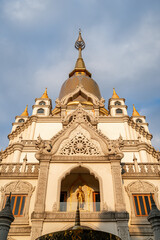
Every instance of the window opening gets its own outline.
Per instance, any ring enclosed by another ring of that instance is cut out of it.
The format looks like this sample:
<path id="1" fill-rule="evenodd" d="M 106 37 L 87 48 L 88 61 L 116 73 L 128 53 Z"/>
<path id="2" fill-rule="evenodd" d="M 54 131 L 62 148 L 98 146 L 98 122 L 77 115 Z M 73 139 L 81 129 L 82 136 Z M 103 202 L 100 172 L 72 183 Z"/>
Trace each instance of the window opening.
<path id="1" fill-rule="evenodd" d="M 67 209 L 67 192 L 66 191 L 62 191 L 60 195 L 60 211 L 66 211 Z"/>
<path id="2" fill-rule="evenodd" d="M 150 196 L 149 194 L 137 195 L 134 194 L 133 196 L 133 200 L 135 209 L 135 212 L 136 216 L 148 216 L 149 213 L 151 209 L 151 201 Z"/>
<path id="3" fill-rule="evenodd" d="M 121 104 L 118 100 L 117 102 L 116 100 L 115 105 L 121 105 Z"/>
<path id="4" fill-rule="evenodd" d="M 13 215 L 17 217 L 20 217 L 24 215 L 24 208 L 26 199 L 26 195 L 11 195 L 11 207 Z M 6 197 L 5 204 L 7 200 L 8 200 L 9 196 L 8 194 Z"/>
<path id="5" fill-rule="evenodd" d="M 37 110 L 37 113 L 44 113 L 44 109 L 41 108 Z"/>
<path id="6" fill-rule="evenodd" d="M 18 121 L 19 123 L 23 123 L 24 121 L 24 119 L 19 119 Z"/>
<path id="7" fill-rule="evenodd" d="M 121 114 L 119 113 L 123 113 L 122 110 L 123 109 L 118 109 L 120 108 L 116 109 L 116 113 Z"/>
<path id="8" fill-rule="evenodd" d="M 43 101 L 39 102 L 39 105 L 45 105 L 47 104 Z"/>
<path id="9" fill-rule="evenodd" d="M 93 211 L 100 211 L 100 193 L 98 192 L 93 192 Z"/>
<path id="10" fill-rule="evenodd" d="M 140 119 L 136 119 L 136 123 L 142 123 L 142 120 Z"/>

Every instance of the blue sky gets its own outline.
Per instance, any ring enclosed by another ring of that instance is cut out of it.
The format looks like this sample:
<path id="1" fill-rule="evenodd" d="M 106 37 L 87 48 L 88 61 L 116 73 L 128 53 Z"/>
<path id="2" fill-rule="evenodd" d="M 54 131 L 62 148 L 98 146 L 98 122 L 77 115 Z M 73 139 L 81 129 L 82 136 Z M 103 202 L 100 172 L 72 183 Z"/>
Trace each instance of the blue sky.
<path id="1" fill-rule="evenodd" d="M 0 121 L 0 146 L 4 149 L 8 143 L 7 136 L 10 132 L 15 116 L 20 115 L 28 103 L 29 107 L 29 113 L 31 114 L 35 98 L 40 97 L 43 93 L 46 86 L 53 104 L 59 93 L 61 85 L 68 77 L 69 72 L 73 70 L 78 53 L 74 48 L 74 44 L 78 34 L 78 29 L 82 28 L 82 35 L 86 43 L 86 47 L 83 52 L 83 56 L 87 69 L 92 73 L 92 77 L 96 80 L 100 88 L 102 96 L 106 99 L 106 108 L 108 104 L 108 100 L 112 95 L 112 90 L 114 86 L 119 96 L 125 98 L 128 106 L 128 112 L 131 117 L 133 102 L 140 113 L 146 116 L 150 131 L 153 135 L 152 143 L 156 149 L 160 149 L 160 129 L 159 125 L 160 113 L 160 16 L 160 0 L 56 0 L 0 0 L 0 99 L 1 100 L 0 109 L 1 114 Z"/>

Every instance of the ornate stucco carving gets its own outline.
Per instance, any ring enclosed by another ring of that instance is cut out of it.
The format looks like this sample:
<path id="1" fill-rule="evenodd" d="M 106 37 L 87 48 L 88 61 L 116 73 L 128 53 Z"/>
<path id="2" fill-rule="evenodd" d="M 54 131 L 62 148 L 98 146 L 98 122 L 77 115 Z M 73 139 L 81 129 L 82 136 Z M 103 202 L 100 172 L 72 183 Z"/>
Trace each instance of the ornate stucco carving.
<path id="1" fill-rule="evenodd" d="M 132 127 L 134 129 L 141 135 L 145 137 L 146 139 L 151 140 L 152 139 L 152 135 L 146 131 L 143 127 L 144 126 L 139 126 L 137 123 L 132 120 L 132 117 L 130 117 L 128 121 L 128 125 Z"/>
<path id="2" fill-rule="evenodd" d="M 10 193 L 10 192 L 15 193 L 15 192 L 18 193 L 32 193 L 34 190 L 35 189 L 30 183 L 22 181 L 13 181 L 15 182 L 11 182 L 6 185 L 3 187 L 1 187 L 1 192 Z"/>
<path id="3" fill-rule="evenodd" d="M 157 187 L 156 187 L 152 184 L 151 183 L 139 180 L 140 181 L 136 181 L 131 183 L 125 188 L 128 194 L 133 193 L 151 193 L 149 192 L 153 193 L 158 191 Z"/>
<path id="4" fill-rule="evenodd" d="M 50 153 L 52 148 L 51 141 L 47 141 L 41 140 L 43 139 L 39 136 L 37 139 L 36 144 L 36 148 L 38 149 L 38 153 L 46 154 Z"/>
<path id="5" fill-rule="evenodd" d="M 32 122 L 36 122 L 38 118 L 36 117 L 38 116 L 32 116 L 28 118 L 26 122 L 25 122 L 20 126 L 17 127 L 13 132 L 8 135 L 9 140 L 11 140 L 18 136 L 20 134 L 32 124 Z"/>
<path id="6" fill-rule="evenodd" d="M 83 135 L 84 134 L 80 132 L 73 138 L 68 143 L 67 145 L 60 150 L 60 155 L 80 155 L 78 154 L 83 155 L 100 155 L 100 152 L 98 148 Z"/>
<path id="7" fill-rule="evenodd" d="M 82 92 L 85 97 L 86 95 L 86 99 L 90 98 L 94 105 L 97 106 L 104 107 L 104 103 L 105 101 L 102 97 L 100 100 L 94 95 L 90 93 L 86 90 L 84 88 L 81 84 L 79 84 L 72 93 L 70 93 L 63 97 L 61 100 L 57 99 L 56 100 L 56 106 L 58 107 L 62 106 L 60 107 L 66 106 L 69 101 L 69 99 L 73 99 L 72 98 L 74 99 L 79 92 Z"/>
<path id="8" fill-rule="evenodd" d="M 62 121 L 63 125 L 67 125 L 70 121 L 79 123 L 86 122 L 91 122 L 92 125 L 97 125 L 98 121 L 98 117 L 96 116 L 91 115 L 91 114 L 86 112 L 83 108 L 81 104 L 79 104 L 76 110 L 72 113 L 68 115 L 62 116 Z"/>
<path id="9" fill-rule="evenodd" d="M 36 144 L 38 150 L 36 154 L 36 158 L 40 160 L 40 155 L 45 155 L 45 157 L 53 155 L 60 156 L 72 156 L 76 155 L 80 156 L 102 156 L 115 155 L 121 158 L 123 157 L 121 150 L 122 145 L 123 147 L 123 140 L 121 136 L 116 140 L 110 140 L 99 130 L 91 124 L 91 120 L 92 116 L 91 116 L 83 109 L 80 104 L 75 111 L 64 120 L 69 122 L 64 128 L 49 141 L 43 140 L 39 137 L 38 138 Z"/>
<path id="10" fill-rule="evenodd" d="M 127 210 L 125 208 L 125 203 L 123 194 L 122 183 L 121 175 L 120 162 L 114 161 L 112 162 L 111 163 L 111 168 L 113 180 L 114 189 L 115 201 L 115 207 L 116 211 L 123 211 Z"/>

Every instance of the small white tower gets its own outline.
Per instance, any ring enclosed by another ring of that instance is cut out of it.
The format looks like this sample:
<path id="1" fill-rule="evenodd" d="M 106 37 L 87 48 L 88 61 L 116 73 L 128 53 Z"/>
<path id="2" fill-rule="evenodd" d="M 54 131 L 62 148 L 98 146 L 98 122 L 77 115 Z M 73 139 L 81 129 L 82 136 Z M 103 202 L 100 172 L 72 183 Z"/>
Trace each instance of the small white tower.
<path id="1" fill-rule="evenodd" d="M 127 112 L 127 106 L 125 104 L 125 99 L 123 98 L 119 98 L 119 97 L 116 92 L 114 88 L 113 89 L 113 93 L 112 98 L 109 99 L 108 108 L 111 116 L 116 117 L 120 117 L 128 115 Z"/>
<path id="2" fill-rule="evenodd" d="M 133 103 L 133 110 L 131 118 L 133 121 L 139 125 L 144 128 L 145 131 L 149 132 L 148 125 L 148 123 L 146 121 L 146 117 L 139 114 L 139 113 L 136 109 Z"/>
<path id="3" fill-rule="evenodd" d="M 36 98 L 35 101 L 35 105 L 32 106 L 33 111 L 32 114 L 33 115 L 45 117 L 45 116 L 49 116 L 51 113 L 52 104 L 51 100 L 48 96 L 47 92 L 47 88 L 46 88 L 44 93 L 43 94 L 41 98 Z"/>
<path id="4" fill-rule="evenodd" d="M 12 132 L 19 126 L 20 126 L 24 123 L 26 122 L 29 117 L 28 110 L 28 105 L 27 105 L 24 111 L 21 115 L 15 117 L 15 121 L 16 122 L 12 123 L 13 128 L 12 126 Z"/>

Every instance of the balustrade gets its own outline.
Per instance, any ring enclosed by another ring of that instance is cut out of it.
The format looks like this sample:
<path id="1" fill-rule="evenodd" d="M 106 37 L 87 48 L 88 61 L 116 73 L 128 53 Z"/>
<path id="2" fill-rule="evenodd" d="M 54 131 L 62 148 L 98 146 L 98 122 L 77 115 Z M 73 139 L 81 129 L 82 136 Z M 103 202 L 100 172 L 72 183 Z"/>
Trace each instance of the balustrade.
<path id="1" fill-rule="evenodd" d="M 149 175 L 152 174 L 156 175 L 160 175 L 160 164 L 158 163 L 138 163 L 137 166 L 133 163 L 123 163 L 122 166 L 122 174 L 145 174 Z"/>
<path id="2" fill-rule="evenodd" d="M 25 167 L 23 163 L 5 163 L 7 164 L 2 163 L 1 165 L 0 163 L 0 175 L 11 174 L 34 174 L 38 175 L 39 169 L 39 164 L 37 163 L 27 163 L 26 162 Z"/>

